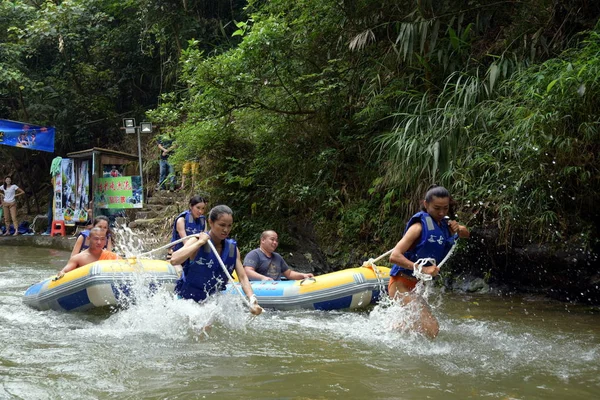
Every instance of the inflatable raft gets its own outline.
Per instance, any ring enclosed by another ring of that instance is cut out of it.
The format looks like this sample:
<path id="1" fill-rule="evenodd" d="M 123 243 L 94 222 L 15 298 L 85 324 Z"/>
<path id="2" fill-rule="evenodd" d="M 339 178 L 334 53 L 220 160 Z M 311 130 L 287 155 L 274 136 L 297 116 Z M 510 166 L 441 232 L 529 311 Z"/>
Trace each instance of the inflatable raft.
<path id="1" fill-rule="evenodd" d="M 169 262 L 160 260 L 137 260 L 133 262 L 124 259 L 122 260 L 107 260 L 91 263 L 66 273 L 62 278 L 56 280 L 52 277 L 31 286 L 25 292 L 23 301 L 26 305 L 39 310 L 82 311 L 98 307 L 113 306 L 120 304 L 129 294 L 133 285 L 140 285 L 153 290 L 160 286 L 171 292 L 173 291 L 178 275 L 175 269 Z"/>
<path id="2" fill-rule="evenodd" d="M 264 308 L 282 310 L 305 309 L 327 310 L 358 309 L 365 308 L 379 300 L 382 291 L 387 291 L 390 269 L 385 267 L 357 267 L 326 274 L 302 280 L 274 281 L 251 281 L 252 287 L 260 305 Z M 237 291 L 228 284 L 227 293 L 237 293 Z"/>

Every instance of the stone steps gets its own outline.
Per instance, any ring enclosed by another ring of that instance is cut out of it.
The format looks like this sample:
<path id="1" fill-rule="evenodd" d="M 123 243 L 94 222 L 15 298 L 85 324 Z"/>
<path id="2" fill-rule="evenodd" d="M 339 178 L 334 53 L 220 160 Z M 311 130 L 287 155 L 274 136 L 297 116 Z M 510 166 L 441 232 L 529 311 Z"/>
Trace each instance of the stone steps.
<path id="1" fill-rule="evenodd" d="M 184 192 L 158 191 L 154 191 L 153 195 L 145 200 L 143 209 L 140 210 L 135 213 L 135 220 L 153 220 L 158 218 L 162 219 L 167 218 L 171 218 L 183 211 L 186 207 L 188 200 Z M 145 225 L 146 223 L 142 221 L 141 225 Z"/>
<path id="2" fill-rule="evenodd" d="M 146 204 L 171 204 L 175 202 L 186 202 L 189 200 L 183 194 L 177 193 L 160 192 L 156 192 L 153 196 L 147 199 Z"/>
<path id="3" fill-rule="evenodd" d="M 188 204 L 191 194 L 185 191 L 175 191 L 155 190 L 150 196 L 145 199 L 143 208 L 135 211 L 132 219 L 128 224 L 129 228 L 156 231 L 166 230 L 170 232 L 173 221 L 175 217 L 188 208 Z"/>

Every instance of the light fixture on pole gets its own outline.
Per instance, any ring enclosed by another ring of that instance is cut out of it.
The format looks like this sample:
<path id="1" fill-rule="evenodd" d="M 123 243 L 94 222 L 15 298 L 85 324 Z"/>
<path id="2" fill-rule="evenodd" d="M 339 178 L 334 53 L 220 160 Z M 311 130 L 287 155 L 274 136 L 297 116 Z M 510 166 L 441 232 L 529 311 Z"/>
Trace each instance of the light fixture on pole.
<path id="1" fill-rule="evenodd" d="M 127 134 L 135 133 L 136 129 L 135 123 L 135 119 L 131 118 L 124 118 L 123 121 L 123 125 Z"/>
<path id="2" fill-rule="evenodd" d="M 150 122 L 141 122 L 137 132 L 138 148 L 139 149 L 141 149 L 140 135 L 140 131 L 142 133 L 152 133 L 152 123 Z M 142 175 L 142 167 L 141 154 L 141 150 L 139 154 L 140 172 L 140 178 Z"/>
<path id="3" fill-rule="evenodd" d="M 140 131 L 147 133 L 152 133 L 152 123 L 146 122 L 141 123 L 140 127 L 136 126 L 134 118 L 123 118 L 123 124 L 126 134 L 137 133 L 138 151 L 139 174 L 142 185 L 143 185 L 143 168 L 142 161 L 141 148 Z"/>
<path id="4" fill-rule="evenodd" d="M 153 132 L 152 123 L 150 122 L 142 122 L 141 121 L 140 126 L 141 133 L 151 133 Z"/>

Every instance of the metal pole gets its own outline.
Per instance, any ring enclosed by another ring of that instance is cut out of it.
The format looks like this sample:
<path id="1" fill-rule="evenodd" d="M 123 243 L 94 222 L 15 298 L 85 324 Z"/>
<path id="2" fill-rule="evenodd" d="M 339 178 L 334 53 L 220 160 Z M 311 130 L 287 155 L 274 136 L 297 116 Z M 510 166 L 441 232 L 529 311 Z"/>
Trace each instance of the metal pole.
<path id="1" fill-rule="evenodd" d="M 92 151 L 92 164 L 91 171 L 92 169 L 92 174 L 91 191 L 90 189 L 91 194 L 92 204 L 93 204 L 92 209 L 92 216 L 91 221 L 93 221 L 95 217 L 99 215 L 100 214 L 96 211 L 100 209 L 99 208 L 95 200 L 95 194 L 97 189 L 96 186 L 97 182 L 98 182 L 96 174 L 96 150 Z"/>
<path id="2" fill-rule="evenodd" d="M 136 127 L 138 145 L 138 149 L 139 167 L 140 181 L 141 179 L 142 190 L 144 190 L 143 171 L 141 149 L 140 131 L 140 127 Z"/>

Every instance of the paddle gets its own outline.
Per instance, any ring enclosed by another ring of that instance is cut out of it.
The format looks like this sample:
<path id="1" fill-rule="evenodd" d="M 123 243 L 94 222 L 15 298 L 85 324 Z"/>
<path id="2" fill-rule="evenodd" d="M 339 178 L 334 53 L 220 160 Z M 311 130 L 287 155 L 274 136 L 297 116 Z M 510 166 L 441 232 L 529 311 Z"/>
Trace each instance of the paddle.
<path id="1" fill-rule="evenodd" d="M 256 296 L 252 296 L 250 300 L 246 296 L 239 288 L 235 283 L 233 278 L 226 267 L 214 245 L 209 237 L 207 242 L 211 248 L 215 255 L 221 267 L 232 284 L 233 286 L 238 292 L 244 301 L 247 306 L 252 310 L 255 305 L 259 307 L 257 301 Z M 251 304 L 254 303 L 254 306 Z"/>

